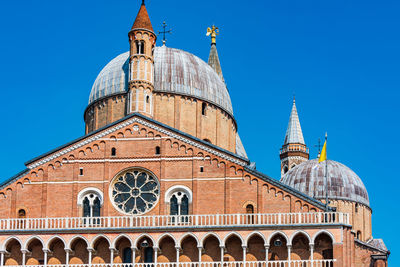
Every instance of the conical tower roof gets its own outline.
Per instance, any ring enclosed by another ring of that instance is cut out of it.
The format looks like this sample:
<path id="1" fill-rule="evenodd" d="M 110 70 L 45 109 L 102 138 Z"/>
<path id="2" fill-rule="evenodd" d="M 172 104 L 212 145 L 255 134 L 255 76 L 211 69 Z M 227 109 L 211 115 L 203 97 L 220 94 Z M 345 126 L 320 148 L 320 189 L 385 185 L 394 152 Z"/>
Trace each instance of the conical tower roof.
<path id="1" fill-rule="evenodd" d="M 132 31 L 134 29 L 144 29 L 149 30 L 153 32 L 153 28 L 144 2 L 143 0 L 142 3 L 136 18 L 134 23 L 132 27 Z"/>
<path id="2" fill-rule="evenodd" d="M 295 102 L 295 99 L 293 99 L 293 104 L 291 114 L 289 120 L 288 126 L 285 137 L 284 145 L 291 144 L 304 144 L 305 146 L 305 143 L 302 131 L 300 124 L 299 118 Z"/>
<path id="3" fill-rule="evenodd" d="M 219 59 L 217 50 L 216 45 L 217 44 L 213 43 L 212 42 L 211 47 L 208 62 L 208 63 L 214 70 L 216 72 L 223 82 L 225 82 L 223 76 L 221 67 Z"/>

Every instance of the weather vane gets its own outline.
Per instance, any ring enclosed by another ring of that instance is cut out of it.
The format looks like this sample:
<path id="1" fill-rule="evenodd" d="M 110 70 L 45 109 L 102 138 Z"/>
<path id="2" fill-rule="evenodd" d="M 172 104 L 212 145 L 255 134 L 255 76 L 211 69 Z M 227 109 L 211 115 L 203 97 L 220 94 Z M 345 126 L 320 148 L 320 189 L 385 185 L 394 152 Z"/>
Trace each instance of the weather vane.
<path id="1" fill-rule="evenodd" d="M 211 34 L 211 44 L 216 44 L 216 36 L 219 35 L 219 31 L 218 27 L 217 27 L 214 25 L 213 24 L 211 28 L 209 27 L 207 28 L 207 32 L 206 36 L 210 36 Z"/>
<path id="2" fill-rule="evenodd" d="M 166 43 L 166 35 L 167 33 L 171 34 L 172 32 L 172 30 L 171 29 L 167 30 L 166 29 L 167 25 L 165 21 L 163 23 L 163 31 L 160 32 L 159 30 L 158 34 L 163 34 L 163 45 L 167 44 Z"/>

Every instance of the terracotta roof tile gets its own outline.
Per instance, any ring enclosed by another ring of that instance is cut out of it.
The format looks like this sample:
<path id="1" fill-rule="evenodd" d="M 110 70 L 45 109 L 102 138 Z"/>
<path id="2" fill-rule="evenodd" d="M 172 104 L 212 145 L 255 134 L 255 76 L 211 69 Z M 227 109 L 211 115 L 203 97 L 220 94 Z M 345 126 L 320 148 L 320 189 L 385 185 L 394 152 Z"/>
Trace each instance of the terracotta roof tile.
<path id="1" fill-rule="evenodd" d="M 142 3 L 142 4 L 136 18 L 134 23 L 132 27 L 132 31 L 134 29 L 145 29 L 149 30 L 153 32 L 152 24 L 151 23 L 146 7 L 144 3 Z"/>

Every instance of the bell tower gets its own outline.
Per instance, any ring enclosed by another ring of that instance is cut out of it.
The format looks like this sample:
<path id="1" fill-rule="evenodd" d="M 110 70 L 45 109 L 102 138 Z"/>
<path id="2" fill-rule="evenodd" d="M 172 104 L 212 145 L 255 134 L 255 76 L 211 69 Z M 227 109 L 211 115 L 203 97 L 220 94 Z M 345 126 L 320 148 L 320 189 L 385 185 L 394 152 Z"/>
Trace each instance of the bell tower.
<path id="1" fill-rule="evenodd" d="M 130 46 L 129 69 L 129 101 L 127 106 L 128 114 L 135 112 L 139 112 L 149 117 L 153 117 L 153 101 L 154 79 L 154 50 L 156 43 L 156 37 L 145 4 L 143 0 L 140 8 L 132 28 L 128 34 Z"/>
<path id="2" fill-rule="evenodd" d="M 281 177 L 288 171 L 303 162 L 309 160 L 309 150 L 305 143 L 300 123 L 294 97 L 293 101 L 292 110 L 290 115 L 288 127 L 286 133 L 284 143 L 280 151 L 281 167 Z"/>

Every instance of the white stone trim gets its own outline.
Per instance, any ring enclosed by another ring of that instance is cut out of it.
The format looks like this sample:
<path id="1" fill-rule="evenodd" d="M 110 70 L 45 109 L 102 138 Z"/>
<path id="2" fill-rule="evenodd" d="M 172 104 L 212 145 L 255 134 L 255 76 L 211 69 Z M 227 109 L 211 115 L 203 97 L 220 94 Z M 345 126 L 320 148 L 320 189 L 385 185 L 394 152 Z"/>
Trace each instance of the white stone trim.
<path id="1" fill-rule="evenodd" d="M 177 192 L 182 192 L 187 195 L 189 202 L 189 204 L 192 203 L 193 197 L 192 191 L 189 187 L 182 185 L 175 185 L 169 188 L 168 188 L 165 194 L 165 200 L 164 198 L 165 203 L 169 204 L 170 202 L 170 200 L 173 194 Z"/>
<path id="2" fill-rule="evenodd" d="M 77 199 L 77 203 L 80 207 L 83 203 L 83 201 L 86 195 L 87 196 L 89 194 L 94 194 L 99 198 L 101 206 L 103 205 L 103 200 L 104 200 L 103 196 L 103 192 L 99 189 L 94 187 L 89 187 L 82 189 L 78 194 Z"/>

